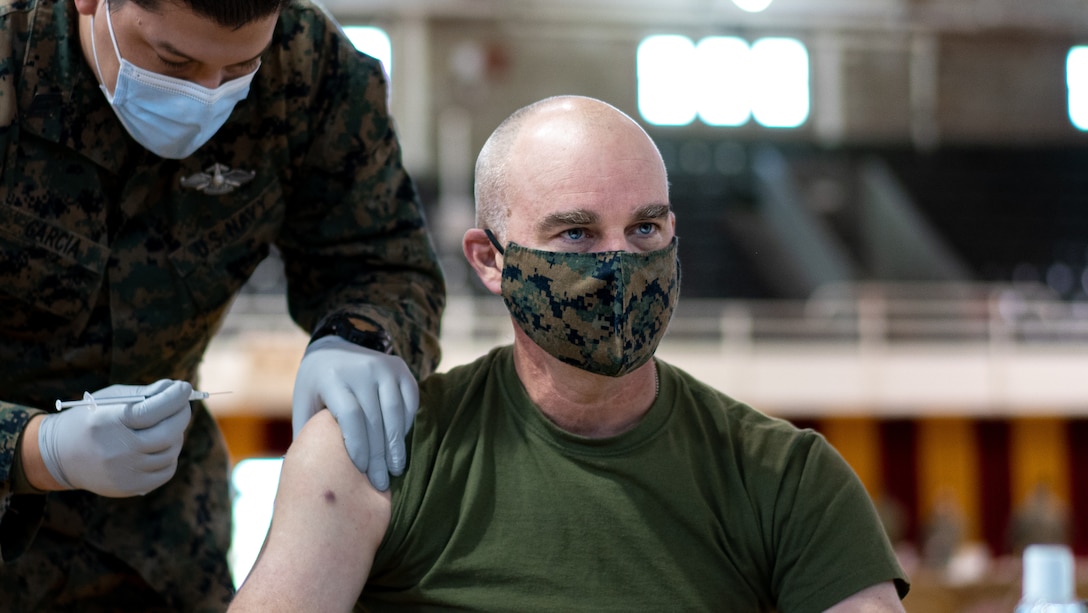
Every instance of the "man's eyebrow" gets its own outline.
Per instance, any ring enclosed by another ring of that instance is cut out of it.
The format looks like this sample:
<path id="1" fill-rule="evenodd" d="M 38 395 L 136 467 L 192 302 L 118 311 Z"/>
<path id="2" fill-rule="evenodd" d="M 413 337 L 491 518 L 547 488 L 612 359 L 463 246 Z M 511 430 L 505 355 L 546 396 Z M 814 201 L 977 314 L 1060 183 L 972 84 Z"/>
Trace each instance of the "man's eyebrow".
<path id="1" fill-rule="evenodd" d="M 600 217 L 596 212 L 584 209 L 575 209 L 550 214 L 536 224 L 537 231 L 545 233 L 559 227 L 583 225 L 589 225 L 599 222 Z M 635 220 L 655 220 L 667 217 L 671 207 L 667 204 L 651 204 L 643 206 L 636 210 L 633 216 Z"/>
<path id="2" fill-rule="evenodd" d="M 635 219 L 660 219 L 668 216 L 671 208 L 669 204 L 652 204 L 641 207 L 635 213 Z"/>
<path id="3" fill-rule="evenodd" d="M 158 41 L 158 47 L 169 53 L 183 58 L 188 61 L 197 62 L 198 60 L 181 51 L 167 41 Z M 252 63 L 263 55 L 271 46 L 271 39 L 268 44 L 255 56 L 247 60 L 245 60 L 229 65 L 232 66 L 240 66 Z"/>
<path id="4" fill-rule="evenodd" d="M 554 228 L 573 225 L 587 225 L 595 223 L 599 221 L 599 217 L 595 212 L 583 209 L 574 209 L 576 210 L 564 211 L 550 214 L 536 224 L 537 231 L 542 232 L 546 232 Z"/>

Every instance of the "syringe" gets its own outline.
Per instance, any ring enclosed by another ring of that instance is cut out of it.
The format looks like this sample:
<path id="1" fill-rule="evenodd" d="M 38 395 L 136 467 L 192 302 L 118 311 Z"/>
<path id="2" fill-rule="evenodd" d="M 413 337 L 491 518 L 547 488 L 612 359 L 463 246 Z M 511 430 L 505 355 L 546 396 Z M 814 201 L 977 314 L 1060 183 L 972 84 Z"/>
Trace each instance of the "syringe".
<path id="1" fill-rule="evenodd" d="M 58 400 L 55 403 L 57 410 L 73 407 L 82 406 L 97 406 L 97 404 L 125 404 L 146 401 L 147 395 L 139 395 L 108 397 L 96 399 L 92 396 L 90 392 L 85 392 L 81 400 L 64 401 Z M 219 394 L 224 394 L 230 392 L 206 392 L 193 390 L 189 397 L 190 401 L 207 399 L 210 395 Z"/>

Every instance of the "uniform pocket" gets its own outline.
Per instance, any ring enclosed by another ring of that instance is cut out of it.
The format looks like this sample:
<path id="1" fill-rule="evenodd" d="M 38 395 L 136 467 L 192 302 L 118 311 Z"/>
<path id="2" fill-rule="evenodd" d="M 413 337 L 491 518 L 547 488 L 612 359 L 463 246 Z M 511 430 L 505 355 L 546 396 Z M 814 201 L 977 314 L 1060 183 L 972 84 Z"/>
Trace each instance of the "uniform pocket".
<path id="1" fill-rule="evenodd" d="M 248 279 L 258 265 L 269 253 L 269 246 L 278 235 L 284 219 L 282 195 L 277 183 L 271 182 L 253 199 L 216 223 L 170 254 L 170 259 L 197 304 L 206 311 L 215 310 L 225 306 Z"/>
<path id="2" fill-rule="evenodd" d="M 108 248 L 10 205 L 2 204 L 0 208 L 0 328 L 7 334 L 22 338 L 54 337 L 58 328 L 73 327 L 79 331 L 86 323 L 104 278 L 109 256 Z"/>

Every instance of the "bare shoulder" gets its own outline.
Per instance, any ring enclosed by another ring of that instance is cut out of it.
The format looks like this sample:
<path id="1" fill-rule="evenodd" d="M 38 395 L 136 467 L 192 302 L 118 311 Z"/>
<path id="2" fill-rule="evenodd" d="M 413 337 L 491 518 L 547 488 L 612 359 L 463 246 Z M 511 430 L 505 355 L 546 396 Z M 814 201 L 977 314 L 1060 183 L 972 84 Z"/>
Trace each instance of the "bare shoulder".
<path id="1" fill-rule="evenodd" d="M 289 448 L 284 460 L 284 469 L 290 467 L 300 471 L 320 468 L 322 473 L 333 472 L 350 482 L 354 482 L 357 476 L 362 477 L 361 481 L 369 481 L 356 470 L 348 471 L 349 467 L 354 469 L 343 443 L 343 436 L 338 424 L 330 412 L 322 409 L 312 416 L 303 427 Z"/>
<path id="2" fill-rule="evenodd" d="M 304 426 L 286 454 L 276 502 L 277 514 L 284 507 L 305 510 L 312 520 L 321 517 L 338 522 L 342 530 L 358 524 L 370 528 L 380 524 L 382 536 L 389 520 L 390 502 L 389 493 L 375 490 L 364 473 L 357 470 L 347 453 L 339 426 L 329 411 L 319 411 Z"/>

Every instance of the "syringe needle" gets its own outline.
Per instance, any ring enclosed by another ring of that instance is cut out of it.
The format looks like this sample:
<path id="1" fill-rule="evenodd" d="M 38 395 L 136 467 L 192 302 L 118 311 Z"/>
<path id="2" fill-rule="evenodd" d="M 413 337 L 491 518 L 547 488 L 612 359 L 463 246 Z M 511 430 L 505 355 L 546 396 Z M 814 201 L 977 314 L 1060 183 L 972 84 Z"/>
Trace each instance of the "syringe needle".
<path id="1" fill-rule="evenodd" d="M 97 399 L 93 398 L 89 392 L 85 392 L 83 399 L 78 400 L 66 401 L 57 400 L 55 403 L 57 410 L 80 406 L 95 406 L 98 404 L 125 404 L 146 401 L 147 395 L 139 395 L 108 397 Z M 189 397 L 190 401 L 207 399 L 209 396 L 214 395 L 230 393 L 229 391 L 219 392 L 206 392 L 193 390 Z"/>

